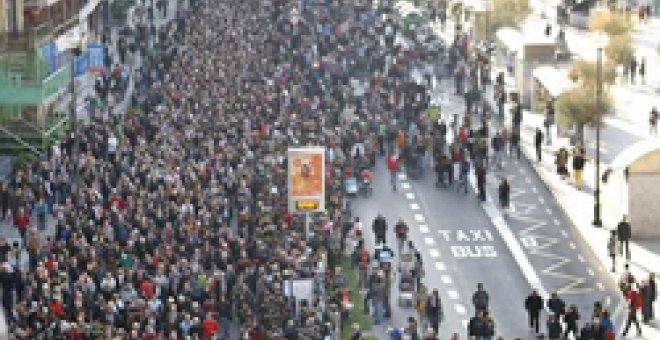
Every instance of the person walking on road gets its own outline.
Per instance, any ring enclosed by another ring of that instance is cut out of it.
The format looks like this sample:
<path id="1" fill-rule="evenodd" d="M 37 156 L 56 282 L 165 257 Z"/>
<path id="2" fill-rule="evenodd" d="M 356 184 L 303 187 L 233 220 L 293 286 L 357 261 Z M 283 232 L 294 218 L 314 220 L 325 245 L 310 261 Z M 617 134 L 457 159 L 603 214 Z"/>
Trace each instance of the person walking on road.
<path id="1" fill-rule="evenodd" d="M 391 154 L 387 159 L 386 163 L 388 171 L 389 171 L 390 175 L 390 180 L 393 192 L 394 191 L 396 191 L 396 176 L 399 164 L 399 160 L 397 156 L 395 154 Z"/>
<path id="2" fill-rule="evenodd" d="M 386 245 L 387 223 L 383 215 L 379 213 L 373 222 L 372 227 L 375 236 L 376 246 L 381 244 Z"/>
<path id="3" fill-rule="evenodd" d="M 636 58 L 633 56 L 630 61 L 629 66 L 630 75 L 631 83 L 634 84 L 635 84 L 635 80 L 637 72 L 638 64 Z"/>
<path id="4" fill-rule="evenodd" d="M 626 296 L 628 307 L 628 314 L 626 324 L 622 334 L 625 337 L 627 334 L 632 323 L 634 323 L 637 329 L 638 336 L 642 336 L 642 331 L 641 326 L 638 319 L 638 313 L 642 306 L 642 300 L 641 296 L 634 285 L 628 290 Z"/>
<path id="5" fill-rule="evenodd" d="M 399 219 L 395 225 L 395 232 L 399 251 L 401 251 L 403 248 L 407 239 L 409 228 L 402 218 L 399 218 Z"/>
<path id="6" fill-rule="evenodd" d="M 530 328 L 534 329 L 537 335 L 539 332 L 539 323 L 540 313 L 543 308 L 543 298 L 538 294 L 538 290 L 534 289 L 529 296 L 525 299 L 524 306 L 528 314 Z"/>
<path id="7" fill-rule="evenodd" d="M 540 128 L 536 128 L 534 139 L 534 140 L 536 155 L 537 162 L 541 162 L 542 158 L 542 153 L 543 133 Z"/>
<path id="8" fill-rule="evenodd" d="M 655 277 L 655 273 L 650 273 L 649 276 L 648 283 L 650 291 L 650 312 L 651 312 L 650 316 L 650 320 L 654 320 L 654 305 L 657 299 L 657 285 Z"/>
<path id="9" fill-rule="evenodd" d="M 548 338 L 550 340 L 559 340 L 561 337 L 562 329 L 558 316 L 552 314 L 548 316 L 547 326 Z"/>
<path id="10" fill-rule="evenodd" d="M 434 289 L 432 293 L 428 298 L 426 305 L 426 316 L 433 330 L 434 334 L 438 335 L 440 324 L 443 318 L 443 311 L 439 294 L 438 289 Z"/>
<path id="11" fill-rule="evenodd" d="M 564 301 L 559 297 L 557 292 L 553 292 L 547 302 L 547 306 L 550 311 L 555 315 L 558 322 L 559 322 L 564 315 L 565 313 L 565 307 L 566 305 Z"/>
<path id="12" fill-rule="evenodd" d="M 619 246 L 620 253 L 623 257 L 625 251 L 625 257 L 628 262 L 631 258 L 630 253 L 629 243 L 631 236 L 631 228 L 630 224 L 627 220 L 627 215 L 623 215 L 622 220 L 618 223 L 617 228 L 617 237 L 620 243 Z"/>
<path id="13" fill-rule="evenodd" d="M 510 204 L 510 186 L 508 181 L 506 177 L 503 177 L 500 182 L 498 190 L 499 195 L 499 199 L 501 207 L 504 210 L 508 209 Z"/>
<path id="14" fill-rule="evenodd" d="M 579 312 L 576 305 L 570 305 L 567 312 L 564 316 L 564 321 L 566 325 L 564 333 L 564 338 L 568 338 L 569 333 L 572 333 L 573 337 L 576 338 L 578 337 L 578 320 L 580 319 Z"/>
<path id="15" fill-rule="evenodd" d="M 486 194 L 485 190 L 486 180 L 486 172 L 485 167 L 481 166 L 476 168 L 477 190 L 478 188 L 478 197 L 481 202 L 485 202 L 486 200 Z"/>
<path id="16" fill-rule="evenodd" d="M 483 287 L 483 283 L 477 283 L 477 289 L 474 293 L 472 298 L 472 302 L 477 313 L 481 311 L 485 312 L 488 310 L 489 302 L 489 296 L 487 292 Z"/>
<path id="17" fill-rule="evenodd" d="M 652 310 L 653 306 L 652 302 L 653 296 L 652 288 L 648 280 L 643 280 L 640 285 L 640 290 L 639 292 L 641 296 L 642 306 L 641 310 L 642 314 L 642 321 L 645 325 L 649 323 L 652 317 Z"/>

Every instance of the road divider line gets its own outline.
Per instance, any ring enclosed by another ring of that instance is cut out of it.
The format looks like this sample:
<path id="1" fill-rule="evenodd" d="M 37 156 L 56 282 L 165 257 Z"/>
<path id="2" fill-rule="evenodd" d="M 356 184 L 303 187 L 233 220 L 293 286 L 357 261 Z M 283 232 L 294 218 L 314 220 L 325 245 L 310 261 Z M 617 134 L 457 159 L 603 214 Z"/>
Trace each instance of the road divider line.
<path id="1" fill-rule="evenodd" d="M 446 284 L 451 284 L 453 283 L 453 279 L 450 276 L 446 275 L 442 275 L 441 277 L 441 281 Z"/>
<path id="2" fill-rule="evenodd" d="M 433 238 L 431 237 L 426 237 L 424 240 L 425 244 L 431 246 L 435 244 L 435 242 Z"/>
<path id="3" fill-rule="evenodd" d="M 436 270 L 441 271 L 445 271 L 446 269 L 446 265 L 442 262 L 435 262 L 435 266 Z"/>
<path id="4" fill-rule="evenodd" d="M 455 300 L 459 299 L 459 295 L 457 291 L 455 290 L 449 290 L 447 293 L 450 298 Z"/>
<path id="5" fill-rule="evenodd" d="M 420 232 L 424 234 L 429 233 L 429 229 L 427 225 L 420 225 L 419 228 Z"/>
<path id="6" fill-rule="evenodd" d="M 409 192 L 405 194 L 406 198 L 410 200 L 414 200 L 415 198 L 415 194 L 411 192 Z"/>
<path id="7" fill-rule="evenodd" d="M 454 307 L 457 313 L 461 315 L 463 315 L 467 314 L 467 311 L 464 305 L 460 304 L 455 304 Z"/>
<path id="8" fill-rule="evenodd" d="M 414 218 L 416 222 L 423 222 L 425 221 L 425 217 L 421 214 L 414 214 Z"/>
<path id="9" fill-rule="evenodd" d="M 429 253 L 432 258 L 436 258 L 440 257 L 440 252 L 436 249 L 429 249 Z"/>
<path id="10" fill-rule="evenodd" d="M 414 210 L 419 210 L 420 208 L 419 204 L 415 203 L 411 203 L 410 206 L 411 209 Z"/>

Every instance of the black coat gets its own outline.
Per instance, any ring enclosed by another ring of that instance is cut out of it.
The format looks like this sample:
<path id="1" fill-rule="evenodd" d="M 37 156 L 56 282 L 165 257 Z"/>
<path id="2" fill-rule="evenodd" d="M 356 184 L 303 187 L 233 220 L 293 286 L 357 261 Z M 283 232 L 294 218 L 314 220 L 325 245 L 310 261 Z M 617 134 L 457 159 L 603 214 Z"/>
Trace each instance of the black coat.
<path id="1" fill-rule="evenodd" d="M 543 308 L 543 300 L 541 296 L 537 295 L 531 295 L 526 298 L 525 303 L 525 308 L 529 313 L 536 314 L 540 313 L 540 312 Z"/>

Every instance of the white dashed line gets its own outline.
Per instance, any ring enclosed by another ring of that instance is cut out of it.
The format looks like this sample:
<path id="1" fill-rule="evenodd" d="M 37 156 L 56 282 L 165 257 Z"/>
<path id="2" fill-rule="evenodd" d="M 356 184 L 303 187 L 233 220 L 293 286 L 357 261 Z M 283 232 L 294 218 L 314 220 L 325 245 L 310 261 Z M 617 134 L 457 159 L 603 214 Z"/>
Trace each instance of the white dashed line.
<path id="1" fill-rule="evenodd" d="M 415 221 L 420 222 L 424 222 L 425 220 L 424 216 L 421 214 L 415 214 L 414 217 Z"/>
<path id="2" fill-rule="evenodd" d="M 459 295 L 457 291 L 453 290 L 451 290 L 447 292 L 448 296 L 452 299 L 457 300 L 455 299 L 459 299 Z"/>
<path id="3" fill-rule="evenodd" d="M 462 322 L 461 322 L 464 328 L 468 328 L 467 327 L 469 323 L 469 321 L 467 320 L 462 320 Z"/>
<path id="4" fill-rule="evenodd" d="M 406 182 L 402 182 L 401 184 L 401 188 L 405 190 L 410 189 L 410 184 Z"/>
<path id="5" fill-rule="evenodd" d="M 420 232 L 424 234 L 429 233 L 429 229 L 428 226 L 424 225 L 420 225 L 419 228 Z"/>
<path id="6" fill-rule="evenodd" d="M 594 272 L 590 267 L 587 271 L 590 276 L 595 276 L 595 273 Z"/>
<path id="7" fill-rule="evenodd" d="M 572 249 L 576 249 L 576 247 L 575 243 L 571 242 L 569 245 Z"/>
<path id="8" fill-rule="evenodd" d="M 605 299 L 605 306 L 610 306 L 611 304 L 611 297 L 609 296 L 608 295 Z"/>
<path id="9" fill-rule="evenodd" d="M 532 193 L 537 193 L 538 189 L 537 191 L 536 187 L 532 187 L 531 189 Z M 542 201 L 542 198 L 540 197 L 539 196 L 539 200 Z M 542 203 L 544 202 L 540 202 Z"/>
<path id="10" fill-rule="evenodd" d="M 466 308 L 461 304 L 457 304 L 454 306 L 457 313 L 463 315 L 465 315 L 467 312 Z"/>
<path id="11" fill-rule="evenodd" d="M 559 226 L 561 224 L 559 220 L 557 219 L 553 219 L 553 223 L 557 226 Z"/>
<path id="12" fill-rule="evenodd" d="M 424 240 L 425 244 L 428 245 L 434 245 L 435 243 L 434 239 L 431 237 L 426 237 Z"/>
<path id="13" fill-rule="evenodd" d="M 549 215 L 553 215 L 553 212 L 551 208 L 546 208 L 546 213 Z"/>
<path id="14" fill-rule="evenodd" d="M 441 281 L 446 284 L 451 284 L 453 283 L 453 279 L 450 276 L 446 275 L 442 275 L 441 277 Z"/>
<path id="15" fill-rule="evenodd" d="M 600 282 L 599 283 L 598 281 L 597 286 L 600 291 L 604 291 L 605 289 L 604 285 Z"/>
<path id="16" fill-rule="evenodd" d="M 435 262 L 435 266 L 436 270 L 441 271 L 445 271 L 446 269 L 446 267 L 444 263 L 442 262 Z"/>
<path id="17" fill-rule="evenodd" d="M 559 231 L 561 232 L 562 236 L 566 238 L 568 237 L 568 233 L 564 230 Z"/>
<path id="18" fill-rule="evenodd" d="M 411 209 L 414 210 L 419 210 L 420 208 L 419 204 L 415 203 L 411 203 L 410 206 Z"/>
<path id="19" fill-rule="evenodd" d="M 529 184 L 533 183 L 532 182 L 530 178 L 528 176 L 526 179 L 525 177 L 525 182 Z"/>
<path id="20" fill-rule="evenodd" d="M 405 195 L 407 199 L 411 200 L 415 199 L 415 194 L 411 192 L 406 193 Z"/>
<path id="21" fill-rule="evenodd" d="M 400 173 L 399 175 L 398 173 L 398 177 L 400 180 L 404 180 L 406 179 L 406 175 L 404 173 Z"/>
<path id="22" fill-rule="evenodd" d="M 538 200 L 541 204 L 544 204 L 545 202 L 545 200 L 540 196 L 539 195 Z"/>
<path id="23" fill-rule="evenodd" d="M 430 248 L 429 253 L 432 258 L 436 258 L 440 257 L 440 254 L 438 250 L 436 249 L 431 249 Z"/>
<path id="24" fill-rule="evenodd" d="M 585 262 L 585 260 L 583 256 L 582 255 L 578 255 L 578 260 L 583 263 Z"/>

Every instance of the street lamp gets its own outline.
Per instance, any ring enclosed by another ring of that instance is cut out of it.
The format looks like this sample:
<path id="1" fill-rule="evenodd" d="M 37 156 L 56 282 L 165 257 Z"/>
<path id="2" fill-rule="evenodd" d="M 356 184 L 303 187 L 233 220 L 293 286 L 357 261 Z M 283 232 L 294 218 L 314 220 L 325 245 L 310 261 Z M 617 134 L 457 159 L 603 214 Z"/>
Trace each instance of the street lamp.
<path id="1" fill-rule="evenodd" d="M 595 182 L 594 201 L 594 218 L 592 222 L 593 227 L 602 227 L 601 210 L 600 170 L 600 137 L 602 117 L 602 109 L 601 105 L 602 97 L 602 56 L 603 48 L 606 43 L 607 36 L 602 33 L 596 36 L 597 51 L 596 62 L 596 144 L 596 160 L 594 178 Z"/>

